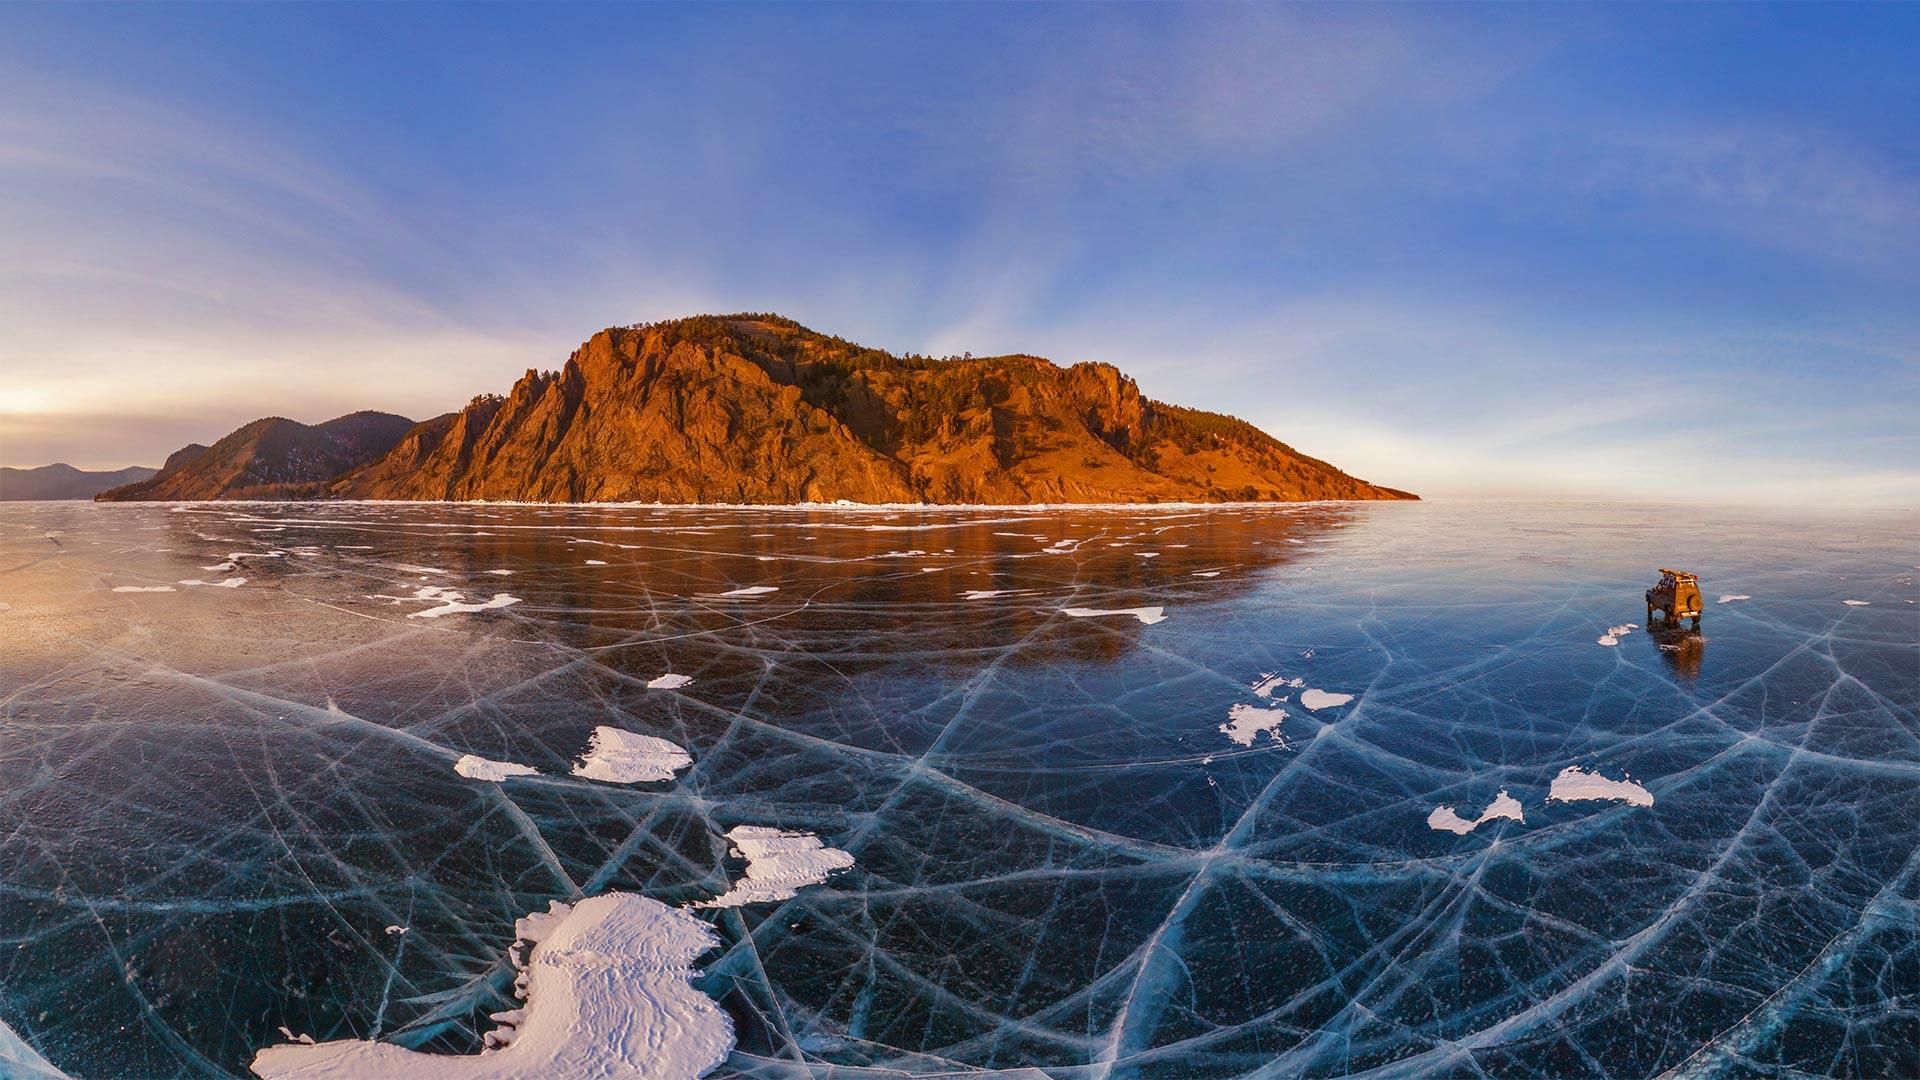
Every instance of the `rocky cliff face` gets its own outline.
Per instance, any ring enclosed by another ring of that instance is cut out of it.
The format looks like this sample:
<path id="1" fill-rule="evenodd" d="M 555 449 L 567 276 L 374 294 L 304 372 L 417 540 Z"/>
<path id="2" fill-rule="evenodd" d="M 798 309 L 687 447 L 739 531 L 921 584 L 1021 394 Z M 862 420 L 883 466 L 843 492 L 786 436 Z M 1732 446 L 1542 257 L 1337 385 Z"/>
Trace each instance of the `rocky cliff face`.
<path id="1" fill-rule="evenodd" d="M 267 417 L 246 425 L 206 448 L 194 443 L 170 455 L 162 471 L 148 479 L 108 490 L 95 497 L 103 501 L 311 498 L 325 495 L 328 483 L 348 471 L 384 456 L 415 425 L 412 420 L 396 415 L 370 411 L 350 414 L 313 426 L 278 417 Z"/>
<path id="2" fill-rule="evenodd" d="M 777 316 L 703 317 L 600 332 L 555 372 L 528 372 L 507 395 L 476 398 L 465 410 L 415 426 L 385 454 L 326 486 L 332 496 L 361 498 L 774 503 L 804 501 L 987 503 L 1357 499 L 1412 498 L 1301 455 L 1242 421 L 1153 402 L 1110 365 L 1085 363 L 1063 368 L 1031 356 L 949 360 L 893 356 L 819 334 Z M 214 497 L 161 493 L 148 498 Z"/>

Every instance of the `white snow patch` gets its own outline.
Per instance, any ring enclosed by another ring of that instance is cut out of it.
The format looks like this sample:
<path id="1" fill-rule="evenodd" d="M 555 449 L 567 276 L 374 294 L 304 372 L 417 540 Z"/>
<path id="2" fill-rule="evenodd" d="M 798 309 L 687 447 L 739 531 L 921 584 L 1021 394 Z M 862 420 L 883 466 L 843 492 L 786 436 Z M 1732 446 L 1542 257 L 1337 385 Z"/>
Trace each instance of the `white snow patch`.
<path id="1" fill-rule="evenodd" d="M 1750 600 L 1751 596 L 1744 594 L 1723 594 L 1718 599 L 1717 603 L 1723 604 L 1740 601 Z"/>
<path id="2" fill-rule="evenodd" d="M 778 586 L 757 585 L 738 588 L 716 594 L 709 594 L 718 597 L 734 597 L 762 595 L 778 591 Z"/>
<path id="3" fill-rule="evenodd" d="M 237 569 L 237 564 L 234 560 L 230 559 L 225 561 L 211 565 L 203 566 L 200 568 L 206 571 L 219 572 L 225 572 Z"/>
<path id="4" fill-rule="evenodd" d="M 1164 621 L 1166 617 L 1162 606 L 1153 606 L 1125 609 L 1065 608 L 1062 612 L 1070 617 L 1081 618 L 1111 616 L 1132 616 L 1144 625 L 1151 625 Z"/>
<path id="5" fill-rule="evenodd" d="M 584 565 L 595 566 L 603 566 L 608 565 L 604 560 L 588 559 L 584 561 Z"/>
<path id="6" fill-rule="evenodd" d="M 690 765 L 692 760 L 685 750 L 670 741 L 606 726 L 598 726 L 593 732 L 585 755 L 572 770 L 575 776 L 616 783 L 671 780 L 675 772 Z"/>
<path id="7" fill-rule="evenodd" d="M 1272 698 L 1276 690 L 1284 687 L 1297 689 L 1304 687 L 1304 679 L 1299 677 L 1289 679 L 1277 673 L 1263 672 L 1250 689 L 1257 696 L 1264 698 Z"/>
<path id="8" fill-rule="evenodd" d="M 1480 824 L 1498 818 L 1504 818 L 1524 823 L 1523 809 L 1520 803 L 1509 795 L 1503 788 L 1479 819 Z"/>
<path id="9" fill-rule="evenodd" d="M 175 588 L 169 584 L 162 586 L 115 586 L 112 591 L 119 593 L 153 593 L 176 592 Z"/>
<path id="10" fill-rule="evenodd" d="M 410 927 L 401 926 L 396 924 L 386 926 L 383 931 L 390 936 L 396 936 L 403 935 L 409 932 Z"/>
<path id="11" fill-rule="evenodd" d="M 1279 708 L 1263 708 L 1239 702 L 1229 709 L 1229 722 L 1219 725 L 1219 730 L 1237 744 L 1250 747 L 1260 733 L 1265 732 L 1275 742 L 1285 746 L 1286 740 L 1277 729 L 1288 716 L 1286 710 Z"/>
<path id="12" fill-rule="evenodd" d="M 646 684 L 647 688 L 664 689 L 676 689 L 687 685 L 694 681 L 692 677 L 684 674 L 666 673 L 649 680 Z"/>
<path id="13" fill-rule="evenodd" d="M 515 572 L 509 569 L 490 569 L 485 572 L 491 575 L 502 576 L 512 576 Z"/>
<path id="14" fill-rule="evenodd" d="M 532 913 L 516 923 L 517 938 L 532 945 L 524 957 L 516 987 L 526 1006 L 493 1015 L 502 1026 L 485 1036 L 487 1049 L 476 1055 L 432 1055 L 381 1042 L 342 1040 L 312 1045 L 293 1043 L 261 1049 L 250 1066 L 264 1080 L 536 1080 L 575 1076 L 692 1080 L 719 1067 L 734 1043 L 732 1022 L 713 1000 L 691 986 L 693 960 L 721 943 L 710 925 L 689 914 L 636 894 L 608 893 L 569 905 L 553 901 L 548 914 Z"/>
<path id="15" fill-rule="evenodd" d="M 1493 801 L 1476 819 L 1468 820 L 1458 815 L 1452 805 L 1443 805 L 1435 808 L 1426 820 L 1430 828 L 1464 835 L 1473 831 L 1480 825 L 1495 819 L 1508 819 L 1524 823 L 1522 805 L 1503 788 Z"/>
<path id="16" fill-rule="evenodd" d="M 1620 638 L 1628 635 L 1636 628 L 1637 624 L 1628 623 L 1608 628 L 1606 633 L 1597 639 L 1598 644 L 1609 647 L 1617 646 Z"/>
<path id="17" fill-rule="evenodd" d="M 537 774 L 538 770 L 522 764 L 488 759 L 472 754 L 465 754 L 454 764 L 454 770 L 461 776 L 478 780 L 500 781 L 512 776 Z"/>
<path id="18" fill-rule="evenodd" d="M 241 577 L 235 577 L 213 582 L 196 579 L 183 579 L 178 584 L 195 587 L 237 588 L 245 584 L 248 579 Z"/>
<path id="19" fill-rule="evenodd" d="M 966 600 L 977 600 L 995 597 L 1008 594 L 1009 590 L 969 590 L 959 594 Z"/>
<path id="20" fill-rule="evenodd" d="M 1847 599 L 1842 601 L 1842 603 L 1849 606 L 1870 606 L 1870 602 L 1862 600 L 1852 599 Z"/>
<path id="21" fill-rule="evenodd" d="M 1344 705 L 1352 701 L 1355 695 L 1347 694 L 1333 693 L 1318 689 L 1308 688 L 1300 694 L 1300 703 L 1309 710 L 1316 711 L 1326 708 Z"/>
<path id="22" fill-rule="evenodd" d="M 439 601 L 439 606 L 409 613 L 408 618 L 437 618 L 448 614 L 469 613 L 502 608 L 521 602 L 521 598 L 500 592 L 485 602 L 467 602 L 462 593 L 445 587 L 426 586 L 416 590 L 412 599 Z"/>
<path id="23" fill-rule="evenodd" d="M 1654 797 L 1642 786 L 1628 779 L 1613 780 L 1596 773 L 1585 772 L 1578 765 L 1568 765 L 1551 783 L 1549 801 L 1610 800 L 1621 801 L 1640 806 L 1652 806 Z"/>
<path id="24" fill-rule="evenodd" d="M 727 835 L 736 853 L 749 861 L 746 873 L 723 895 L 691 906 L 702 908 L 737 907 L 750 903 L 780 901 L 792 898 L 800 888 L 824 881 L 831 872 L 854 866 L 854 857 L 846 851 L 825 847 L 816 835 L 802 831 L 786 831 L 769 827 L 742 825 L 729 830 Z"/>
<path id="25" fill-rule="evenodd" d="M 1211 570 L 1209 571 L 1198 571 L 1192 572 L 1191 576 L 1206 578 L 1211 578 L 1216 577 L 1222 572 L 1218 570 Z"/>

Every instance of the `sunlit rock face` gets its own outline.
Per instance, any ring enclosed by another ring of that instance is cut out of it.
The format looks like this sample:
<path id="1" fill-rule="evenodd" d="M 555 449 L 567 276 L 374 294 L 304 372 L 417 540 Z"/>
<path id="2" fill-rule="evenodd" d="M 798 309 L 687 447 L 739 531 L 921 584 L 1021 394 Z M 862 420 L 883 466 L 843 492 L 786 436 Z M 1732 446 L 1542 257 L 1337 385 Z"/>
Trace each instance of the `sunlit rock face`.
<path id="1" fill-rule="evenodd" d="M 462 1070 L 541 1059 L 612 1066 L 626 1049 L 567 1019 L 504 1059 L 541 1013 L 521 924 L 558 903 L 609 921 L 610 944 L 553 949 L 554 974 L 637 978 L 624 959 L 658 946 L 646 986 L 690 1021 L 656 1027 L 663 1060 L 714 1076 L 937 1073 L 1102 1077 L 1920 1074 L 1920 742 L 1915 557 L 1906 518 L 1719 518 L 1712 527 L 1608 507 L 1380 503 L 1257 508 L 917 511 L 204 503 L 0 507 L 0 1076 L 244 1077 L 254 1065 L 322 1063 L 306 1045 Z M 1641 627 L 1597 647 L 1598 632 L 1643 618 L 1642 591 L 1659 566 L 1686 565 L 1713 597 L 1700 633 Z"/>
<path id="2" fill-rule="evenodd" d="M 595 333 L 555 371 L 530 371 L 504 395 L 478 396 L 462 413 L 422 423 L 388 455 L 333 483 L 331 494 L 351 498 L 774 503 L 813 501 L 972 503 L 1056 503 L 1412 498 L 1308 458 L 1243 421 L 1144 399 L 1133 381 L 1106 363 L 1058 365 L 1032 355 L 933 360 L 894 356 L 816 332 L 777 316 L 698 317 Z"/>

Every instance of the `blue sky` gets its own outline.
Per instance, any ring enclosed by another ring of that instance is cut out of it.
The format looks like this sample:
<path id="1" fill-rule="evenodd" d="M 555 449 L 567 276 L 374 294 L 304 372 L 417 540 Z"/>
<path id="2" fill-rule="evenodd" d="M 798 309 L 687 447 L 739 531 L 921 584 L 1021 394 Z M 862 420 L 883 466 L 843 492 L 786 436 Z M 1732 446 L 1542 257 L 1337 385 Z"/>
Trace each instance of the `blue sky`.
<path id="1" fill-rule="evenodd" d="M 0 26 L 0 463 L 154 464 L 171 449 L 275 412 L 310 421 L 369 406 L 425 418 L 561 359 L 597 327 L 706 311 L 769 310 L 893 351 L 1027 353 L 1115 362 L 1155 397 L 1236 414 L 1363 477 L 1437 496 L 1711 497 L 1749 502 L 1920 503 L 1920 5 L 1733 6 L 353 6 L 4 6 Z"/>

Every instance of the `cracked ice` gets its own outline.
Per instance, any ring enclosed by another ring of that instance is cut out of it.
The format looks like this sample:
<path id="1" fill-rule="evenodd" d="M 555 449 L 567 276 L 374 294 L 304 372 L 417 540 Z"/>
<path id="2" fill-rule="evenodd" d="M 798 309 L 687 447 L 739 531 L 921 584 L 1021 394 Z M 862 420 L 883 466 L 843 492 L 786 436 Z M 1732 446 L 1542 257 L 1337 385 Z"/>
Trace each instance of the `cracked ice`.
<path id="1" fill-rule="evenodd" d="M 555 994 L 560 1038 L 545 1038 L 517 927 L 532 913 L 627 908 L 607 932 L 650 926 L 680 952 L 651 967 L 554 948 L 579 977 L 643 979 L 624 1030 L 661 1033 L 685 1071 L 758 1078 L 935 1074 L 1073 1077 L 1920 1075 L 1920 668 L 1910 523 L 1895 516 L 1718 515 L 1713 529 L 1623 507 L 1417 504 L 1052 509 L 688 508 L 306 503 L 0 506 L 0 936 L 0 1076 L 230 1077 L 331 1049 L 406 1059 L 613 1069 L 623 1050 Z M 1629 626 L 1659 565 L 1691 567 L 1714 596 L 1760 596 L 1707 611 L 1701 632 Z M 620 550 L 621 574 L 583 564 L 578 541 Z"/>

